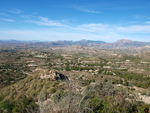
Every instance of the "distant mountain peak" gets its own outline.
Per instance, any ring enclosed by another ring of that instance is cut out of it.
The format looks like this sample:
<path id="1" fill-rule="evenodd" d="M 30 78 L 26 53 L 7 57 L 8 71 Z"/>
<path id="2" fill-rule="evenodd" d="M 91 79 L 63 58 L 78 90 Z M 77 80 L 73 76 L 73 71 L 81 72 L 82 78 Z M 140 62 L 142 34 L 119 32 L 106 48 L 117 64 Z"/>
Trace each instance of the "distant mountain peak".
<path id="1" fill-rule="evenodd" d="M 115 44 L 122 43 L 127 43 L 132 42 L 132 40 L 126 39 L 119 39 L 121 40 L 117 40 L 115 43 Z"/>
<path id="2" fill-rule="evenodd" d="M 79 42 L 87 42 L 87 40 L 85 39 L 81 39 L 83 40 L 79 40 Z"/>

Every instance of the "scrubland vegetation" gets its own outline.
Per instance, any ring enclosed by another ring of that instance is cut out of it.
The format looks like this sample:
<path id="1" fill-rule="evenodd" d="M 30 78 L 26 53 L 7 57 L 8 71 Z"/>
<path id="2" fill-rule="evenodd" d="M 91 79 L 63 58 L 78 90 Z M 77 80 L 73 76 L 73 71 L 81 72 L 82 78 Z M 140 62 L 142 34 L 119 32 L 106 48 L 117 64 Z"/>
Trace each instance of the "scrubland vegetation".
<path id="1" fill-rule="evenodd" d="M 146 113 L 150 113 L 150 74 L 150 68 L 149 53 L 137 54 L 132 54 L 126 50 L 126 54 L 121 53 L 119 49 L 102 49 L 89 47 L 75 46 L 68 47 L 59 48 L 61 47 L 55 47 L 50 49 L 40 48 L 23 48 L 25 47 L 6 49 L 1 49 L 0 53 L 0 113 L 116 113 L 125 112 Z"/>

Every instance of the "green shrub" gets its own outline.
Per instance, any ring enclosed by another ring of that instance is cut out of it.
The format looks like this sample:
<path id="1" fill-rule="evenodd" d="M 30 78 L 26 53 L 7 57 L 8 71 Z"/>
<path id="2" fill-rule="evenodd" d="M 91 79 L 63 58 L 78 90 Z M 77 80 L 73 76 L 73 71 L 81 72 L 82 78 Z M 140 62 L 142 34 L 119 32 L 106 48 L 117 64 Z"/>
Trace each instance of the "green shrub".
<path id="1" fill-rule="evenodd" d="M 123 81 L 120 77 L 119 82 L 119 84 L 123 84 Z"/>
<path id="2" fill-rule="evenodd" d="M 0 95 L 0 100 L 1 102 L 4 98 L 4 95 Z"/>
<path id="3" fill-rule="evenodd" d="M 126 81 L 128 80 L 125 80 L 124 85 L 127 86 L 130 84 Z"/>
<path id="4" fill-rule="evenodd" d="M 118 80 L 113 80 L 112 84 L 118 84 Z"/>
<path id="5" fill-rule="evenodd" d="M 26 96 L 22 95 L 21 95 L 15 103 L 15 107 L 13 108 L 12 112 L 17 113 L 15 112 L 20 113 L 24 113 L 33 112 L 37 112 L 38 108 L 39 110 L 38 105 L 36 105 L 34 100 L 31 98 L 27 98 Z"/>
<path id="6" fill-rule="evenodd" d="M 30 76 L 28 77 L 27 77 L 25 82 L 27 83 L 33 80 L 33 78 L 34 77 Z"/>
<path id="7" fill-rule="evenodd" d="M 15 106 L 15 102 L 14 101 L 6 100 L 5 101 L 1 101 L 0 104 L 0 113 L 11 113 L 13 109 Z"/>
<path id="8" fill-rule="evenodd" d="M 105 78 L 104 81 L 105 82 L 109 81 Z"/>
<path id="9" fill-rule="evenodd" d="M 46 91 L 49 93 L 54 94 L 56 92 L 56 88 L 52 87 L 51 87 Z"/>
<path id="10" fill-rule="evenodd" d="M 58 91 L 53 95 L 52 100 L 56 103 L 60 101 L 61 101 L 62 98 L 66 95 L 68 94 L 60 90 Z"/>
<path id="11" fill-rule="evenodd" d="M 132 87 L 131 86 L 131 91 L 135 91 L 136 90 Z"/>
<path id="12" fill-rule="evenodd" d="M 146 92 L 142 92 L 144 93 L 141 93 L 141 95 L 146 95 Z"/>

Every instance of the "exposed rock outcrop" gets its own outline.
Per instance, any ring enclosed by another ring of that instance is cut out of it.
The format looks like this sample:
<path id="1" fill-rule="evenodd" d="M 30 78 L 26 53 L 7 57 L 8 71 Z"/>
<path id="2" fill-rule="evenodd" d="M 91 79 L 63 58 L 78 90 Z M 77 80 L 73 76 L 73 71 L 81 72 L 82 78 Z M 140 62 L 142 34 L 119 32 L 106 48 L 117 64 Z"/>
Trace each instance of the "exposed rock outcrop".
<path id="1" fill-rule="evenodd" d="M 69 80 L 67 76 L 61 73 L 51 70 L 52 71 L 50 71 L 47 73 L 40 73 L 40 77 L 41 79 L 45 79 L 50 78 L 52 80 Z"/>

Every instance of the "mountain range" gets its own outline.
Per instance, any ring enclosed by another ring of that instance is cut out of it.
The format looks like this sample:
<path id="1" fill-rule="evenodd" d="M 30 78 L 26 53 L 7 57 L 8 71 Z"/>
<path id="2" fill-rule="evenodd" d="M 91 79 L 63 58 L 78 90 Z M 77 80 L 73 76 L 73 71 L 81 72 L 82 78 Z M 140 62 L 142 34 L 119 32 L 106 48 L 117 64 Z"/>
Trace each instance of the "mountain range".
<path id="1" fill-rule="evenodd" d="M 89 47 L 98 47 L 106 49 L 106 48 L 110 49 L 109 48 L 113 49 L 111 48 L 117 49 L 121 49 L 138 48 L 144 47 L 149 48 L 150 46 L 150 42 L 144 42 L 134 41 L 126 39 L 117 40 L 117 41 L 113 43 L 109 43 L 102 41 L 87 40 L 83 39 L 84 40 L 74 41 L 69 41 L 65 40 L 59 41 L 50 42 L 50 41 L 48 42 L 44 41 L 46 42 L 34 41 L 26 41 L 10 40 L 0 40 L 0 44 L 3 45 L 17 45 L 17 47 L 21 46 L 21 48 L 24 44 L 24 46 L 33 47 L 52 48 L 50 47 L 65 47 L 75 45 L 79 45 Z"/>

